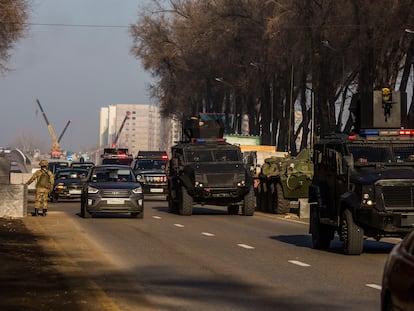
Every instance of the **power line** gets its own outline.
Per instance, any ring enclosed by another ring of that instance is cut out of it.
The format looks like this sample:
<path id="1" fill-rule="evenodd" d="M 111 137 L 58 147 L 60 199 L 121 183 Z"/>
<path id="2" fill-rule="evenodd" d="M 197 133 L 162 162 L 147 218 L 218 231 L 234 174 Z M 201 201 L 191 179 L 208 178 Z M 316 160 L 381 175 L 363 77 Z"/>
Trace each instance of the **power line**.
<path id="1" fill-rule="evenodd" d="M 125 25 L 112 25 L 92 24 L 75 24 L 55 23 L 24 23 L 25 25 L 34 26 L 39 26 L 58 27 L 64 27 L 83 28 L 128 28 L 131 26 Z"/>

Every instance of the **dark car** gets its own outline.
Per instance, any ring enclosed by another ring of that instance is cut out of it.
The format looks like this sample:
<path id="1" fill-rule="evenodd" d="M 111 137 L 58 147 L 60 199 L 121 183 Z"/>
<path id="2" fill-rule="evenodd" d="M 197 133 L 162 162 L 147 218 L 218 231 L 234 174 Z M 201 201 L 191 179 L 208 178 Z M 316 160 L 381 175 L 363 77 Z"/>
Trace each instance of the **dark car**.
<path id="1" fill-rule="evenodd" d="M 144 197 L 141 185 L 137 180 L 131 167 L 126 165 L 118 165 L 106 164 L 104 165 L 98 165 L 90 169 L 87 179 L 83 186 L 81 200 L 81 216 L 85 218 L 91 217 L 93 213 L 130 213 L 132 218 L 143 218 L 144 209 L 143 208 L 143 201 Z"/>
<path id="2" fill-rule="evenodd" d="M 389 255 L 384 268 L 381 295 L 381 311 L 398 310 L 414 310 L 414 229 L 399 243 L 395 246 Z"/>
<path id="3" fill-rule="evenodd" d="M 63 168 L 56 171 L 55 176 L 54 188 L 50 195 L 50 199 L 52 202 L 56 202 L 60 199 L 75 199 L 79 200 L 81 196 L 81 192 L 83 184 L 89 171 L 85 169 Z"/>
<path id="4" fill-rule="evenodd" d="M 82 161 L 84 162 L 72 162 L 70 166 L 70 167 L 74 168 L 89 169 L 95 166 L 96 165 L 92 162 Z"/>
<path id="5" fill-rule="evenodd" d="M 69 166 L 69 162 L 57 161 L 53 161 L 55 162 L 49 162 L 47 167 L 54 175 L 59 169 L 68 168 Z"/>

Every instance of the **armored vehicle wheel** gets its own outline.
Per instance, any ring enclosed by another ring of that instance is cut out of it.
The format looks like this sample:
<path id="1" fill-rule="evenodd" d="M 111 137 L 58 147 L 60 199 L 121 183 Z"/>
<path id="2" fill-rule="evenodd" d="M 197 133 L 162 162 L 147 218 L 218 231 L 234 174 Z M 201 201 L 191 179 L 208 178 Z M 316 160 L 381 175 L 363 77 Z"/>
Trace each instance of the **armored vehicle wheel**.
<path id="1" fill-rule="evenodd" d="M 327 249 L 330 247 L 330 243 L 333 238 L 335 233 L 334 229 L 324 224 L 320 223 L 318 214 L 317 210 L 314 206 L 311 210 L 310 221 L 310 226 L 312 237 L 312 243 L 314 249 Z"/>
<path id="2" fill-rule="evenodd" d="M 276 186 L 276 193 L 277 197 L 276 204 L 276 213 L 279 214 L 287 214 L 290 210 L 290 201 L 285 199 L 284 196 L 283 189 L 281 184 L 277 183 Z"/>
<path id="3" fill-rule="evenodd" d="M 229 205 L 228 208 L 228 213 L 232 215 L 234 215 L 238 214 L 239 210 L 239 206 L 237 205 Z"/>
<path id="4" fill-rule="evenodd" d="M 243 202 L 242 213 L 245 216 L 253 216 L 255 208 L 255 204 L 254 191 L 253 187 L 250 187 L 249 193 L 245 195 Z"/>
<path id="5" fill-rule="evenodd" d="M 180 195 L 179 210 L 179 214 L 181 215 L 188 216 L 192 215 L 192 211 L 193 199 L 188 193 L 185 187 L 183 186 L 181 186 Z"/>
<path id="6" fill-rule="evenodd" d="M 363 228 L 362 228 L 355 224 L 354 219 L 353 221 L 353 216 L 350 210 L 346 209 L 342 214 L 341 225 L 341 237 L 343 241 L 343 250 L 345 254 L 352 255 L 357 255 L 361 254 L 363 250 L 364 234 Z"/>

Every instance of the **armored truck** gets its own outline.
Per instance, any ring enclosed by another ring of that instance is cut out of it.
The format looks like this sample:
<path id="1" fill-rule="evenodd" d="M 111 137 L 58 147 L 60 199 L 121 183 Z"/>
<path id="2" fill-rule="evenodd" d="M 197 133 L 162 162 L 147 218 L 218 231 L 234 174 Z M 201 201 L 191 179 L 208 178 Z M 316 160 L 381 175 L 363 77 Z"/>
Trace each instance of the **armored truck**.
<path id="1" fill-rule="evenodd" d="M 229 214 L 238 214 L 241 209 L 241 215 L 252 216 L 255 210 L 255 202 L 252 176 L 244 166 L 240 147 L 226 142 L 223 138 L 224 127 L 219 120 L 213 120 L 201 121 L 195 117 L 187 120 L 184 124 L 184 132 L 188 140 L 181 141 L 171 149 L 171 157 L 168 172 L 168 208 L 169 212 L 187 216 L 192 215 L 194 204 L 226 206 Z"/>
<path id="2" fill-rule="evenodd" d="M 309 232 L 312 236 L 313 247 L 317 249 L 328 249 L 336 233 L 342 243 L 344 254 L 357 255 L 363 252 L 364 238 L 372 238 L 379 240 L 386 237 L 403 238 L 414 226 L 414 130 L 407 128 L 404 94 L 399 92 L 393 92 L 391 102 L 382 99 L 380 89 L 369 96 L 360 96 L 352 112 L 356 116 L 355 133 L 326 135 L 314 144 L 314 175 L 309 190 L 310 216 Z"/>
<path id="3" fill-rule="evenodd" d="M 258 178 L 258 183 L 256 189 L 256 206 L 257 210 L 264 212 L 280 214 L 287 214 L 290 210 L 291 201 L 297 202 L 301 199 L 308 200 L 308 191 L 312 180 L 313 172 L 313 166 L 311 149 L 302 149 L 296 156 L 288 155 L 283 157 L 273 156 L 265 159 L 260 171 Z"/>

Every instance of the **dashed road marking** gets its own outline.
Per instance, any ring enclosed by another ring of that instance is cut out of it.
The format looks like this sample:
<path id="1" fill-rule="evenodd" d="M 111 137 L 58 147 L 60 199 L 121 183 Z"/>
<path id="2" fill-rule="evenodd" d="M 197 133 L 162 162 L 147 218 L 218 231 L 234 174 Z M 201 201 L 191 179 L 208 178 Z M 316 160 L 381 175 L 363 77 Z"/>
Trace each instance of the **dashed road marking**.
<path id="1" fill-rule="evenodd" d="M 162 219 L 162 217 L 158 216 L 152 216 L 153 218 L 158 219 Z"/>
<path id="2" fill-rule="evenodd" d="M 254 247 L 246 244 L 237 244 L 238 246 L 246 249 L 254 249 Z"/>
<path id="3" fill-rule="evenodd" d="M 367 287 L 369 287 L 379 290 L 383 289 L 382 288 L 382 286 L 375 284 L 366 284 Z"/>
<path id="4" fill-rule="evenodd" d="M 305 267 L 309 267 L 310 265 L 306 263 L 300 261 L 294 260 L 288 260 L 288 262 L 299 266 Z"/>
<path id="5" fill-rule="evenodd" d="M 180 228 L 184 227 L 184 225 L 180 224 L 175 224 L 173 225 Z"/>
<path id="6" fill-rule="evenodd" d="M 207 232 L 203 232 L 200 234 L 207 236 L 212 237 L 210 236 L 215 236 L 215 234 Z"/>

